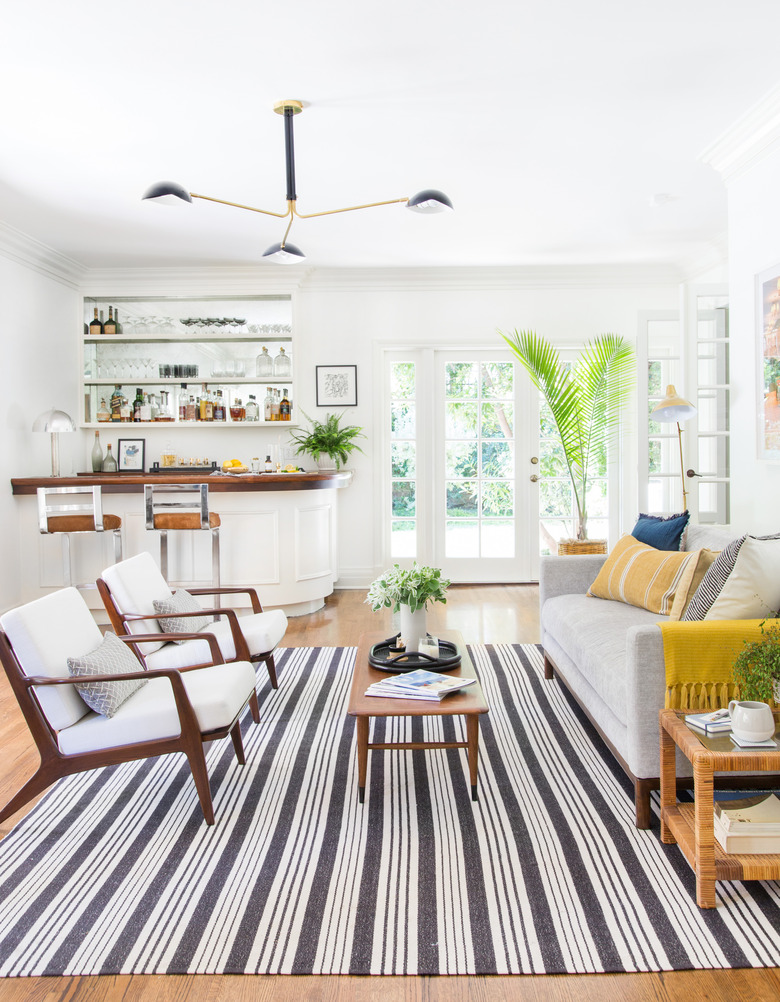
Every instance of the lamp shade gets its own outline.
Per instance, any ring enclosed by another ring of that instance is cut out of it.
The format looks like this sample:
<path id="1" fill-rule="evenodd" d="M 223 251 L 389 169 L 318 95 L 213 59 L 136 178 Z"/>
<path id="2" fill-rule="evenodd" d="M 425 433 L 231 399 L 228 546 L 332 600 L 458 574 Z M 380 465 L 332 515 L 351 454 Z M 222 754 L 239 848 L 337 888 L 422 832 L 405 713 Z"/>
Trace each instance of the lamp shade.
<path id="1" fill-rule="evenodd" d="M 181 185 L 175 182 L 169 181 L 162 181 L 154 184 L 149 187 L 142 196 L 142 200 L 149 200 L 156 204 L 164 204 L 173 205 L 177 204 L 181 201 L 192 203 L 192 198 L 188 191 Z"/>
<path id="2" fill-rule="evenodd" d="M 300 263 L 305 260 L 305 254 L 294 244 L 288 242 L 284 243 L 276 243 L 272 245 L 263 252 L 263 257 L 271 259 L 276 263 L 289 264 Z"/>
<path id="3" fill-rule="evenodd" d="M 683 422 L 696 415 L 698 409 L 691 403 L 678 395 L 674 385 L 668 384 L 666 392 L 666 396 L 656 404 L 651 413 L 651 417 L 656 421 L 663 423 Z"/>
<path id="4" fill-rule="evenodd" d="M 53 408 L 37 416 L 31 429 L 35 432 L 71 432 L 76 431 L 75 424 L 68 414 L 62 411 Z"/>
<path id="5" fill-rule="evenodd" d="M 452 201 L 442 192 L 434 189 L 426 189 L 417 193 L 409 198 L 406 204 L 408 208 L 416 212 L 427 214 L 431 214 L 440 212 L 453 211 Z"/>

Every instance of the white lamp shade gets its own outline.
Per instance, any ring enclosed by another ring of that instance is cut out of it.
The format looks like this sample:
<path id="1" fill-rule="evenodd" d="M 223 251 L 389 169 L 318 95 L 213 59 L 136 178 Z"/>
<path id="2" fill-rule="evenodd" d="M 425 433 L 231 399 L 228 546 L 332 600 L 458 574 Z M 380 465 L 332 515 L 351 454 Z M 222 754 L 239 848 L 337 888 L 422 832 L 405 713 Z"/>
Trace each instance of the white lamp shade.
<path id="1" fill-rule="evenodd" d="M 67 413 L 53 408 L 37 416 L 31 429 L 35 432 L 72 432 L 76 430 L 74 422 Z"/>
<path id="2" fill-rule="evenodd" d="M 683 422 L 696 415 L 698 409 L 691 403 L 678 395 L 674 385 L 669 384 L 664 398 L 656 404 L 651 413 L 651 417 L 656 421 L 663 423 Z"/>

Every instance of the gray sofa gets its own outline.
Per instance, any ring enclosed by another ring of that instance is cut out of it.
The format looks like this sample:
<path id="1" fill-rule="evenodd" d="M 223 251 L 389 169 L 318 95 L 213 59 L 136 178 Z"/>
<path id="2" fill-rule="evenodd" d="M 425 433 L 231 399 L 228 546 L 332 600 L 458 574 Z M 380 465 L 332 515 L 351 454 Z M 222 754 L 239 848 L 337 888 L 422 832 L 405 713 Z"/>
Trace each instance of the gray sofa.
<path id="1" fill-rule="evenodd" d="M 540 620 L 546 679 L 557 677 L 566 685 L 634 783 L 637 828 L 648 828 L 651 820 L 650 792 L 659 786 L 659 763 L 658 710 L 664 706 L 666 689 L 662 635 L 657 623 L 668 618 L 619 602 L 586 597 L 586 591 L 595 578 L 606 557 L 585 555 L 542 558 L 540 573 Z M 719 550 L 736 536 L 728 529 L 690 525 L 686 531 L 684 549 L 693 550 L 705 547 Z M 690 763 L 678 754 L 678 776 L 691 776 Z"/>

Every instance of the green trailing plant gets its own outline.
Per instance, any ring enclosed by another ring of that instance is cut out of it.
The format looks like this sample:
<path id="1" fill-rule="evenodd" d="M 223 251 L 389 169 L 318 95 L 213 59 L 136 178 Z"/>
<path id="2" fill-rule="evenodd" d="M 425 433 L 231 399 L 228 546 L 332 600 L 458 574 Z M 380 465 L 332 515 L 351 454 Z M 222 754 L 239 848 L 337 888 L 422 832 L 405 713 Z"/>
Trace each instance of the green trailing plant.
<path id="1" fill-rule="evenodd" d="M 746 642 L 735 661 L 732 670 L 732 677 L 739 689 L 740 699 L 768 702 L 774 698 L 775 683 L 780 683 L 780 619 L 774 618 L 761 622 L 760 627 L 762 638 L 758 641 Z"/>
<path id="2" fill-rule="evenodd" d="M 630 398 L 635 380 L 634 351 L 632 345 L 619 335 L 609 333 L 598 336 L 586 345 L 575 362 L 570 365 L 563 362 L 552 344 L 532 331 L 514 331 L 511 335 L 499 332 L 543 396 L 553 416 L 560 438 L 568 473 L 573 489 L 577 511 L 577 539 L 587 539 L 587 494 L 589 482 L 597 466 L 605 460 L 607 446 L 619 428 L 621 413 Z"/>
<path id="3" fill-rule="evenodd" d="M 353 425 L 340 425 L 343 414 L 328 414 L 324 422 L 316 421 L 304 413 L 304 417 L 310 422 L 311 428 L 307 431 L 303 430 L 292 433 L 292 438 L 298 447 L 295 454 L 309 453 L 317 462 L 323 454 L 335 461 L 337 469 L 348 461 L 350 454 L 355 450 L 364 452 L 354 440 L 359 437 L 365 437 L 360 427 Z"/>
<path id="4" fill-rule="evenodd" d="M 401 605 L 408 605 L 412 613 L 426 607 L 428 602 L 437 602 L 446 603 L 446 591 L 450 584 L 450 580 L 442 577 L 440 569 L 419 565 L 415 561 L 410 569 L 403 569 L 397 563 L 372 582 L 365 601 L 371 605 L 373 612 L 389 606 L 394 613 L 399 611 Z"/>

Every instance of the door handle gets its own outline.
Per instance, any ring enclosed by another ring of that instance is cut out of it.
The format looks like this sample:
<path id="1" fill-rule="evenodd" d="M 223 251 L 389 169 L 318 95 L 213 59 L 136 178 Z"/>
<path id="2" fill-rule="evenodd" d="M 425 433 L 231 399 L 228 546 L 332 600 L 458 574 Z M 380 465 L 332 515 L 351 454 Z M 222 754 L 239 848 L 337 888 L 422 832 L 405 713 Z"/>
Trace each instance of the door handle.
<path id="1" fill-rule="evenodd" d="M 532 483 L 536 483 L 537 482 L 541 479 L 539 475 L 535 474 L 533 474 L 529 478 Z"/>
<path id="2" fill-rule="evenodd" d="M 529 461 L 533 464 L 538 464 L 539 460 L 537 456 L 532 456 Z"/>

